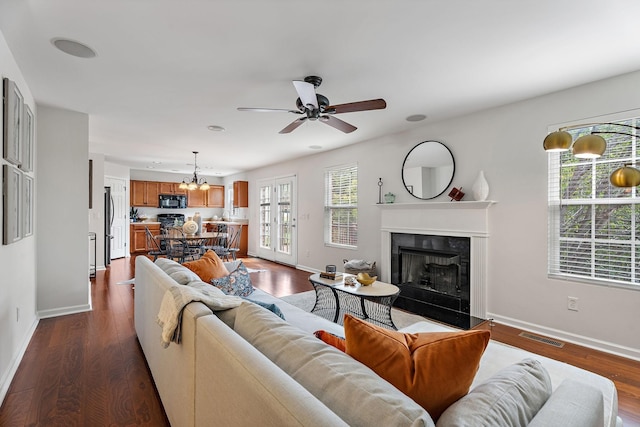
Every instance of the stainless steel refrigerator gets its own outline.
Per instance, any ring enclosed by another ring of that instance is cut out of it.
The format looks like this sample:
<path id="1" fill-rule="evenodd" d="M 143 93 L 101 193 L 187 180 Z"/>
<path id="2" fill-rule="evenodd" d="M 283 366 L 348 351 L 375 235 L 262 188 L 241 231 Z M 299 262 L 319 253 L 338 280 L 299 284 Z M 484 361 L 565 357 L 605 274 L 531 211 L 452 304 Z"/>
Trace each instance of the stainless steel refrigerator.
<path id="1" fill-rule="evenodd" d="M 111 194 L 111 187 L 104 187 L 105 192 L 104 193 L 104 263 L 105 267 L 111 264 L 111 242 L 113 238 L 112 232 L 112 228 L 114 217 L 114 205 L 113 200 Z"/>

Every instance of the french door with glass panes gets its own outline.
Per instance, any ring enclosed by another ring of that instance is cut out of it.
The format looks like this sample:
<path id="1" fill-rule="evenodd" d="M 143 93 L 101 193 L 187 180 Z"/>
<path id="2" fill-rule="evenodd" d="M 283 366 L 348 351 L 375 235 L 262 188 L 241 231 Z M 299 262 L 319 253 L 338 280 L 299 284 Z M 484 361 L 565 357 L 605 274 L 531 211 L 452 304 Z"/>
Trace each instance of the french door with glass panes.
<path id="1" fill-rule="evenodd" d="M 280 178 L 262 180 L 258 182 L 259 233 L 258 256 L 262 258 L 290 265 L 296 265 L 297 261 L 296 198 L 296 176 L 289 176 Z"/>

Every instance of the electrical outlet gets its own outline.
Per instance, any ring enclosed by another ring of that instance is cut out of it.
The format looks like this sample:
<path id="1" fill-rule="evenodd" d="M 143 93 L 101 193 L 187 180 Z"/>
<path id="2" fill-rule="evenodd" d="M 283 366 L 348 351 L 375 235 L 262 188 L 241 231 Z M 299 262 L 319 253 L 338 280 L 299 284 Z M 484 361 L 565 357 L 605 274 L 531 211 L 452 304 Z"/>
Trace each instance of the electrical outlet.
<path id="1" fill-rule="evenodd" d="M 578 311 L 578 298 L 576 297 L 568 297 L 568 301 L 567 306 L 568 310 L 574 311 Z"/>

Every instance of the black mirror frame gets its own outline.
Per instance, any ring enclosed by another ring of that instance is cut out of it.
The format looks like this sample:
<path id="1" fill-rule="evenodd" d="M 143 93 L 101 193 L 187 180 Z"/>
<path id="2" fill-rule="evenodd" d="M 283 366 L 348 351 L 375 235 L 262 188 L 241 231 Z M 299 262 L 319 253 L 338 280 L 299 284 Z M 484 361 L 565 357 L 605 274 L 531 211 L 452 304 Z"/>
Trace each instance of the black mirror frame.
<path id="1" fill-rule="evenodd" d="M 439 141 L 432 140 L 428 140 L 419 143 L 414 146 L 406 155 L 402 165 L 401 171 L 401 175 L 402 181 L 406 191 L 411 195 L 417 199 L 422 200 L 430 200 L 436 198 L 445 193 L 448 188 L 451 184 L 455 175 L 455 160 L 453 155 L 450 149 L 446 145 Z M 432 197 L 426 198 L 419 197 L 409 190 L 404 178 L 404 170 L 407 160 L 413 151 L 421 145 L 430 142 L 439 144 L 443 147 L 448 151 L 451 158 L 453 168 L 450 179 L 448 183 L 441 192 Z"/>

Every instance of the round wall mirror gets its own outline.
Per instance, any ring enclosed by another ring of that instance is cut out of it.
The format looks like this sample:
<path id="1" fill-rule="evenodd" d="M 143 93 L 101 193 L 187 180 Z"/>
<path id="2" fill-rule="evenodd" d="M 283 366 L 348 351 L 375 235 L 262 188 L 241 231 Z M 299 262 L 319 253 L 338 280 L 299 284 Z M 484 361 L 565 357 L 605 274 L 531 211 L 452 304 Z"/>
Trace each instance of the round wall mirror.
<path id="1" fill-rule="evenodd" d="M 416 145 L 407 155 L 404 160 L 402 170 L 402 177 L 405 187 L 410 194 L 416 198 L 425 200 L 434 198 L 444 193 L 453 180 L 455 169 L 455 164 L 453 156 L 450 150 L 443 143 L 436 141 L 425 141 Z"/>

